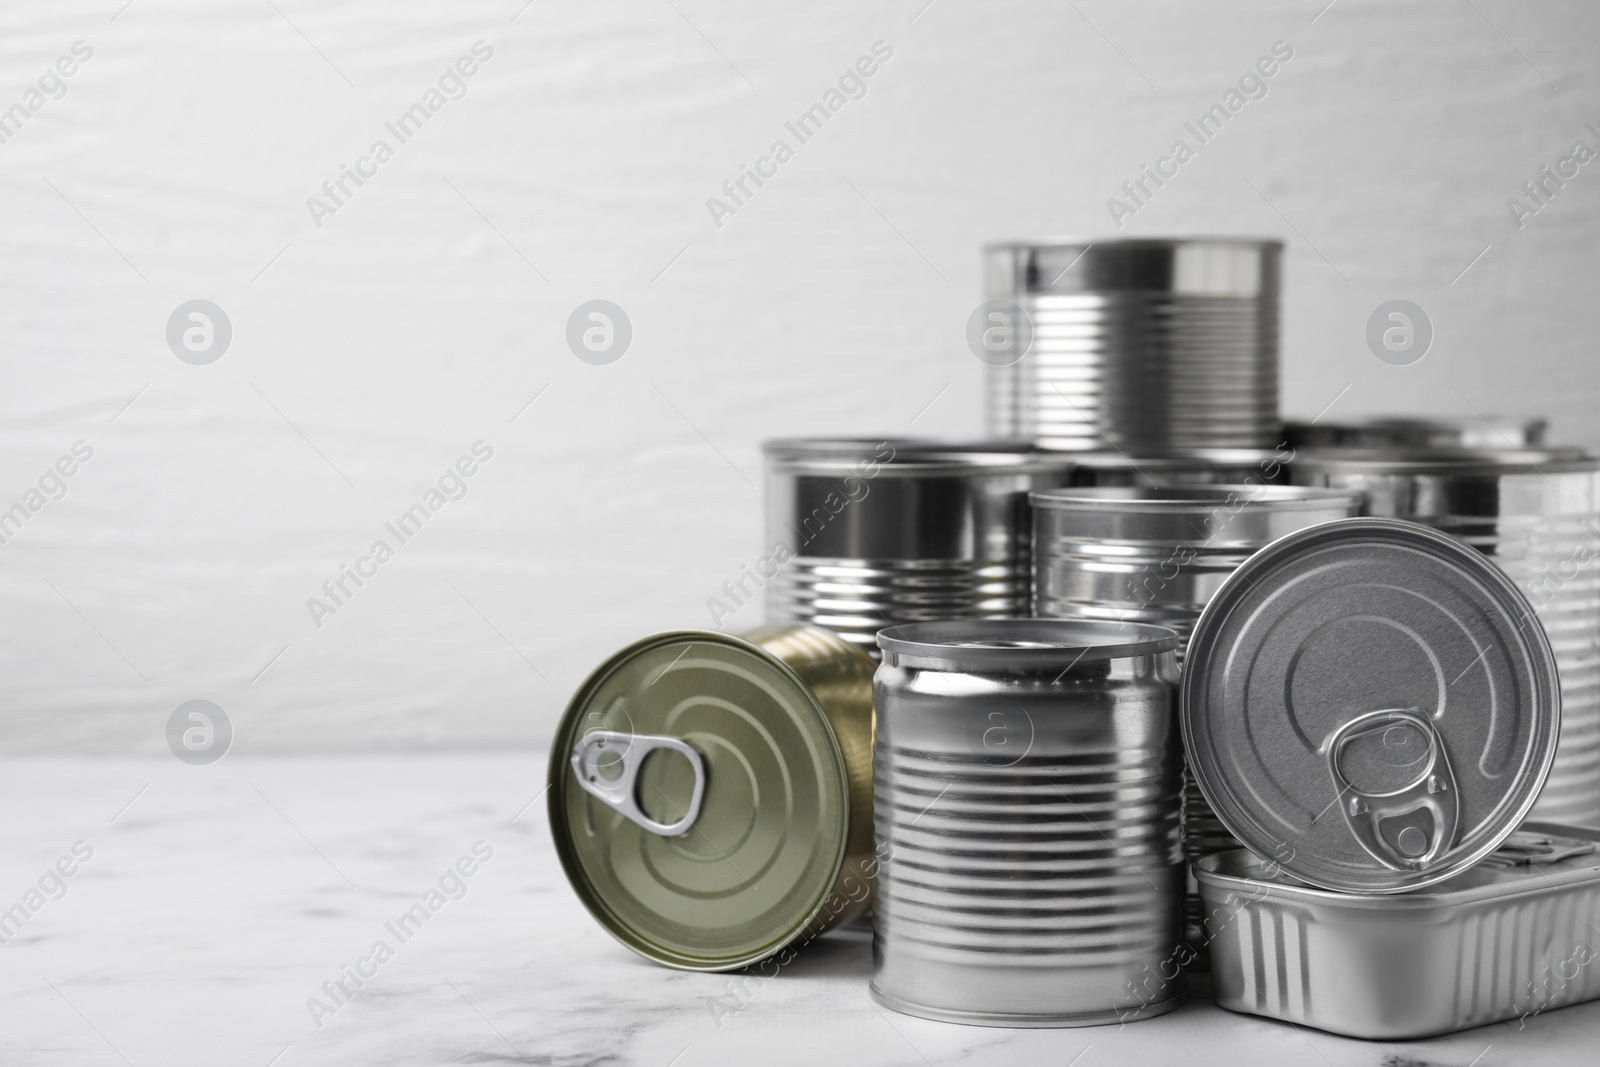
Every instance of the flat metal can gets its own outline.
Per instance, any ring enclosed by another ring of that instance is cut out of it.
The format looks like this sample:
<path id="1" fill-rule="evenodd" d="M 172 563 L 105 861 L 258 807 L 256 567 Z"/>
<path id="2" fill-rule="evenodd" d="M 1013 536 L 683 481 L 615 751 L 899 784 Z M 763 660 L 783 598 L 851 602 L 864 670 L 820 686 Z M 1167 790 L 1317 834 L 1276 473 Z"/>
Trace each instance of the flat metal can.
<path id="1" fill-rule="evenodd" d="M 1249 849 L 1306 883 L 1339 891 L 1386 894 L 1433 885 L 1470 868 L 1494 851 L 1528 814 L 1549 774 L 1560 728 L 1560 693 L 1552 648 L 1528 601 L 1499 568 L 1462 541 L 1419 524 L 1383 518 L 1349 518 L 1290 533 L 1253 555 L 1222 584 L 1196 623 L 1181 684 L 1182 723 L 1192 775 L 1222 823 Z"/>
<path id="2" fill-rule="evenodd" d="M 654 961 L 687 970 L 718 971 L 746 966 L 856 916 L 869 906 L 873 884 L 871 792 L 873 661 L 839 636 L 816 627 L 761 628 L 738 636 L 712 631 L 673 631 L 646 638 L 616 653 L 593 673 L 574 695 L 556 734 L 550 759 L 548 811 L 558 854 L 574 890 L 597 921 L 620 942 Z"/>
<path id="3" fill-rule="evenodd" d="M 1540 1013 L 1600 997 L 1600 897 L 1600 829 L 1530 821 L 1480 865 L 1440 886 L 1397 895 L 1342 894 L 1306 886 L 1243 850 L 1203 858 L 1196 870 L 1204 900 L 1216 1001 L 1226 1008 L 1365 1039 L 1409 1039 L 1435 1035 Z"/>

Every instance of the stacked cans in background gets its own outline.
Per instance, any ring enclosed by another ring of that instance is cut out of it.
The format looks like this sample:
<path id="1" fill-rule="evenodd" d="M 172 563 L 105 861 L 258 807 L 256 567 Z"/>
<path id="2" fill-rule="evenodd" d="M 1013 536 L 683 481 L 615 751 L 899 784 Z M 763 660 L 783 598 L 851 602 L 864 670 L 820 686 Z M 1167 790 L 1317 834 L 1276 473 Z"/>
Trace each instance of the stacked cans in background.
<path id="1" fill-rule="evenodd" d="M 1412 418 L 1282 424 L 1278 412 L 1279 241 L 1201 238 L 998 245 L 984 251 L 988 302 L 979 310 L 1005 344 L 986 355 L 988 440 L 790 438 L 766 443 L 767 628 L 739 636 L 688 630 L 641 640 L 598 669 L 570 705 L 550 760 L 550 811 L 560 857 L 584 904 L 618 940 L 657 962 L 697 971 L 786 964 L 801 943 L 864 912 L 874 917 L 874 996 L 899 1012 L 1002 1027 L 1082 1025 L 1153 1018 L 1184 1003 L 1187 971 L 1207 966 L 1224 1007 L 1364 1037 L 1425 1036 L 1600 996 L 1600 967 L 1566 978 L 1555 952 L 1600 940 L 1600 462 L 1545 443 L 1544 421 Z"/>

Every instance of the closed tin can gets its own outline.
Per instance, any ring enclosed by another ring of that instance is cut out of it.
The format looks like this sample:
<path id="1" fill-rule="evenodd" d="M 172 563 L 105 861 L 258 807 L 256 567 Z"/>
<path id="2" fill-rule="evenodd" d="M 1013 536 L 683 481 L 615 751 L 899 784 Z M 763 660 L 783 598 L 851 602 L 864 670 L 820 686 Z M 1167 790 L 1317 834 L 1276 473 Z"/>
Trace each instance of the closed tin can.
<path id="1" fill-rule="evenodd" d="M 625 648 L 596 669 L 575 694 L 556 733 L 549 768 L 549 816 L 558 856 L 576 893 L 595 919 L 622 944 L 659 963 L 696 972 L 735 969 L 783 951 L 863 912 L 870 903 L 872 878 L 871 760 L 873 662 L 852 645 L 823 629 L 791 626 L 756 629 L 737 636 L 711 631 L 676 631 L 655 635 Z"/>
<path id="2" fill-rule="evenodd" d="M 1218 819 L 1254 854 L 1273 858 L 1288 875 L 1323 888 L 1353 893 L 1394 894 L 1438 884 L 1471 868 L 1499 847 L 1531 810 L 1550 770 L 1560 730 L 1560 695 L 1552 649 L 1524 597 L 1501 570 L 1462 541 L 1414 522 L 1361 517 L 1336 520 L 1287 534 L 1248 558 L 1213 594 L 1191 635 L 1182 682 L 1182 723 L 1190 770 Z"/>
<path id="3" fill-rule="evenodd" d="M 1034 492 L 1034 615 L 1044 617 L 1132 621 L 1169 627 L 1186 642 L 1203 608 L 1223 581 L 1256 550 L 1292 531 L 1356 514 L 1361 497 L 1354 491 L 1260 485 L 1178 486 L 1159 488 L 1081 488 Z M 1214 814 L 1195 782 L 1186 783 L 1183 821 L 1186 857 L 1191 864 L 1203 855 L 1241 847 Z M 1202 944 L 1197 925 L 1201 904 L 1191 875 L 1185 910 L 1191 944 Z"/>
<path id="4" fill-rule="evenodd" d="M 831 629 L 876 658 L 875 632 L 889 625 L 955 618 L 1024 616 L 1029 612 L 1031 569 L 1029 491 L 1065 485 L 1072 465 L 1071 456 L 1042 454 L 1016 442 L 957 442 L 899 439 L 793 439 L 767 441 L 767 559 L 777 561 L 765 585 L 768 623 L 807 623 Z"/>
<path id="5" fill-rule="evenodd" d="M 1313 888 L 1287 877 L 1271 863 L 1241 851 L 1208 856 L 1200 865 L 1199 878 L 1212 940 L 1212 978 L 1216 1001 L 1225 1008 L 1366 1039 L 1413 1039 L 1474 1027 L 1600 998 L 1600 852 L 1595 851 L 1600 828 L 1529 822 L 1484 863 L 1440 886 L 1396 896 L 1336 893 Z"/>
<path id="6" fill-rule="evenodd" d="M 1294 450 L 1281 444 L 1275 449 L 1195 449 L 1129 455 L 1116 452 L 1075 453 L 1071 481 L 1073 486 L 1092 487 L 1194 485 L 1289 484 L 1288 462 L 1293 458 Z"/>
<path id="7" fill-rule="evenodd" d="M 884 657 L 874 682 L 878 713 L 874 797 L 879 865 L 872 991 L 881 1002 L 901 1012 L 941 1020 L 1004 1026 L 1071 1026 L 1146 1019 L 1178 1007 L 1185 991 L 1178 965 L 1182 863 L 1179 823 L 1181 756 L 1175 711 L 1176 635 L 1169 630 L 1132 623 L 1009 619 L 942 622 L 891 628 L 878 634 Z"/>
<path id="8" fill-rule="evenodd" d="M 1529 599 L 1555 651 L 1562 692 L 1562 732 L 1554 767 L 1532 815 L 1539 819 L 1600 826 L 1600 462 L 1574 449 L 1521 450 L 1379 451 L 1305 450 L 1289 465 L 1296 484 L 1359 490 L 1363 497 L 1363 514 L 1407 519 L 1426 524 L 1465 540 L 1499 565 Z"/>
<path id="9" fill-rule="evenodd" d="M 1538 448 L 1543 446 L 1548 425 L 1544 418 L 1495 418 L 1458 416 L 1454 417 L 1378 417 L 1314 423 L 1291 420 L 1285 424 L 1285 438 L 1295 448 L 1422 448 L 1513 449 Z"/>
<path id="10" fill-rule="evenodd" d="M 1145 451 L 1192 448 L 1269 448 L 1281 441 L 1278 402 L 1278 317 L 1281 241 L 1198 236 L 1184 239 L 1068 239 L 993 245 L 985 249 L 988 298 L 1014 302 L 1025 316 L 1032 344 L 1016 362 L 988 367 L 988 432 L 1059 449 Z"/>

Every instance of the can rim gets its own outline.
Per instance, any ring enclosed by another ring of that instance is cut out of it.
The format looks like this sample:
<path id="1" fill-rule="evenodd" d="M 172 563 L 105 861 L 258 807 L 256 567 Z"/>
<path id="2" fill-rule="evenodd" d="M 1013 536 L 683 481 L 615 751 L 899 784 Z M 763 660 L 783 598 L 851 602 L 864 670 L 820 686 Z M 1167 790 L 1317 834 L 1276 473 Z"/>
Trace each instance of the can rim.
<path id="1" fill-rule="evenodd" d="M 852 471 L 865 462 L 880 467 L 874 478 L 888 470 L 899 476 L 953 472 L 1024 473 L 1065 470 L 1075 465 L 1074 453 L 1039 449 L 1029 441 L 1009 439 L 944 440 L 932 438 L 819 437 L 815 438 L 774 438 L 762 442 L 762 449 L 771 469 L 790 471 Z M 884 458 L 879 450 L 887 447 L 891 454 Z"/>
<path id="2" fill-rule="evenodd" d="M 1308 430 L 1317 429 L 1405 429 L 1452 430 L 1466 428 L 1488 427 L 1493 428 L 1501 424 L 1526 428 L 1537 427 L 1548 428 L 1548 419 L 1544 416 L 1408 415 L 1360 416 L 1331 420 L 1327 422 L 1289 418 L 1284 420 L 1285 428 Z M 1540 449 L 1548 446 L 1533 446 Z"/>
<path id="3" fill-rule="evenodd" d="M 1077 510 L 1151 513 L 1191 511 L 1199 507 L 1223 506 L 1248 510 L 1279 511 L 1313 510 L 1335 504 L 1358 505 L 1363 495 L 1358 490 L 1299 486 L 1279 486 L 1264 484 L 1218 484 L 1212 485 L 1085 487 L 1032 491 L 1029 502 L 1037 509 L 1053 511 Z"/>
<path id="4" fill-rule="evenodd" d="M 570 886 L 597 923 L 619 943 L 653 961 L 686 971 L 719 972 L 738 968 L 768 958 L 804 934 L 827 901 L 848 854 L 848 832 L 839 833 L 831 863 L 832 875 L 805 911 L 804 917 L 756 949 L 724 957 L 687 957 L 665 948 L 625 921 L 605 904 L 586 873 L 570 837 L 565 788 L 570 771 L 571 727 L 581 720 L 581 712 L 596 689 L 627 659 L 659 646 L 682 640 L 727 646 L 751 653 L 786 675 L 809 702 L 840 770 L 839 800 L 848 808 L 849 786 L 844 753 L 830 719 L 814 692 L 794 668 L 765 648 L 732 634 L 712 630 L 684 629 L 658 632 L 634 642 L 612 654 L 587 676 L 565 708 L 553 740 L 547 775 L 547 813 L 557 854 Z"/>
<path id="5" fill-rule="evenodd" d="M 1032 239 L 998 240 L 984 243 L 981 247 L 982 252 L 1085 247 L 1142 248 L 1178 248 L 1187 246 L 1222 245 L 1282 249 L 1285 241 L 1280 237 L 1240 235 L 1197 234 L 1165 237 L 1120 237 L 1060 235 Z"/>
<path id="6" fill-rule="evenodd" d="M 1210 448 L 1174 449 L 1131 456 L 1119 451 L 1051 449 L 1037 446 L 1042 451 L 1072 455 L 1077 466 L 1137 470 L 1141 464 L 1163 469 L 1205 465 L 1225 466 L 1256 465 L 1269 461 L 1282 464 L 1289 462 L 1293 454 L 1284 455 L 1270 448 Z"/>
<path id="7" fill-rule="evenodd" d="M 1286 534 L 1253 554 L 1227 577 L 1203 609 L 1191 633 L 1179 686 L 1180 723 L 1192 776 L 1217 818 L 1248 849 L 1254 836 L 1234 799 L 1234 790 L 1220 792 L 1221 781 L 1207 755 L 1212 749 L 1199 744 L 1192 709 L 1204 700 L 1204 688 L 1212 673 L 1199 665 L 1223 662 L 1217 645 L 1220 631 L 1241 596 L 1255 589 L 1263 575 L 1283 559 L 1310 547 L 1352 537 L 1386 537 L 1390 542 L 1437 549 L 1464 567 L 1488 594 L 1518 608 L 1525 617 L 1536 618 L 1535 610 L 1522 592 L 1502 570 L 1466 542 L 1428 526 L 1405 520 L 1377 517 L 1352 517 L 1323 523 Z M 1541 625 L 1527 643 L 1533 669 L 1530 683 L 1541 705 L 1549 709 L 1538 744 L 1534 770 L 1519 802 L 1477 847 L 1434 869 L 1398 878 L 1393 886 L 1340 886 L 1319 871 L 1307 873 L 1297 855 L 1279 865 L 1292 875 L 1325 890 L 1386 895 L 1433 886 L 1476 865 L 1515 832 L 1537 802 L 1554 762 L 1560 731 L 1560 685 L 1552 646 Z M 1257 841 L 1258 855 L 1273 852 L 1272 845 Z"/>
<path id="8" fill-rule="evenodd" d="M 1077 663 L 1151 655 L 1176 650 L 1181 639 L 1175 630 L 1151 624 L 1103 620 L 1002 618 L 953 620 L 894 626 L 878 631 L 877 644 L 886 653 L 953 669 L 1047 669 Z"/>
<path id="9" fill-rule="evenodd" d="M 1577 446 L 1488 449 L 1472 448 L 1341 448 L 1335 447 L 1301 448 L 1287 464 L 1293 469 L 1329 474 L 1412 475 L 1488 475 L 1574 473 L 1600 470 L 1600 457 L 1590 456 Z"/>

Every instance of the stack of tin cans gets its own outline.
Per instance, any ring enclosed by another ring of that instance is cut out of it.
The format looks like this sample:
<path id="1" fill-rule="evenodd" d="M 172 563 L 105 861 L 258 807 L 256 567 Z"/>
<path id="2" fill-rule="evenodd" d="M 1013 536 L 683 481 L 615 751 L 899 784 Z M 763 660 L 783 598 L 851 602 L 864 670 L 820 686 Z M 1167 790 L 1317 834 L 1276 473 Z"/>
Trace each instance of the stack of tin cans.
<path id="1" fill-rule="evenodd" d="M 990 301 L 1022 324 L 1015 360 L 987 361 L 989 440 L 956 443 L 885 436 L 767 443 L 767 627 L 739 635 L 685 630 L 644 639 L 603 663 L 573 697 L 551 751 L 549 808 L 559 856 L 580 899 L 615 938 L 659 964 L 706 972 L 754 967 L 773 977 L 810 938 L 870 915 L 874 930 L 874 996 L 895 1010 L 948 1021 L 1019 1027 L 1127 1023 L 1179 1008 L 1191 972 L 1207 967 L 1222 1006 L 1363 1037 L 1420 1037 L 1600 997 L 1600 786 L 1600 464 L 1577 450 L 1546 447 L 1544 421 L 1401 419 L 1280 424 L 1277 410 L 1279 242 L 1207 238 L 997 245 L 985 252 Z"/>

